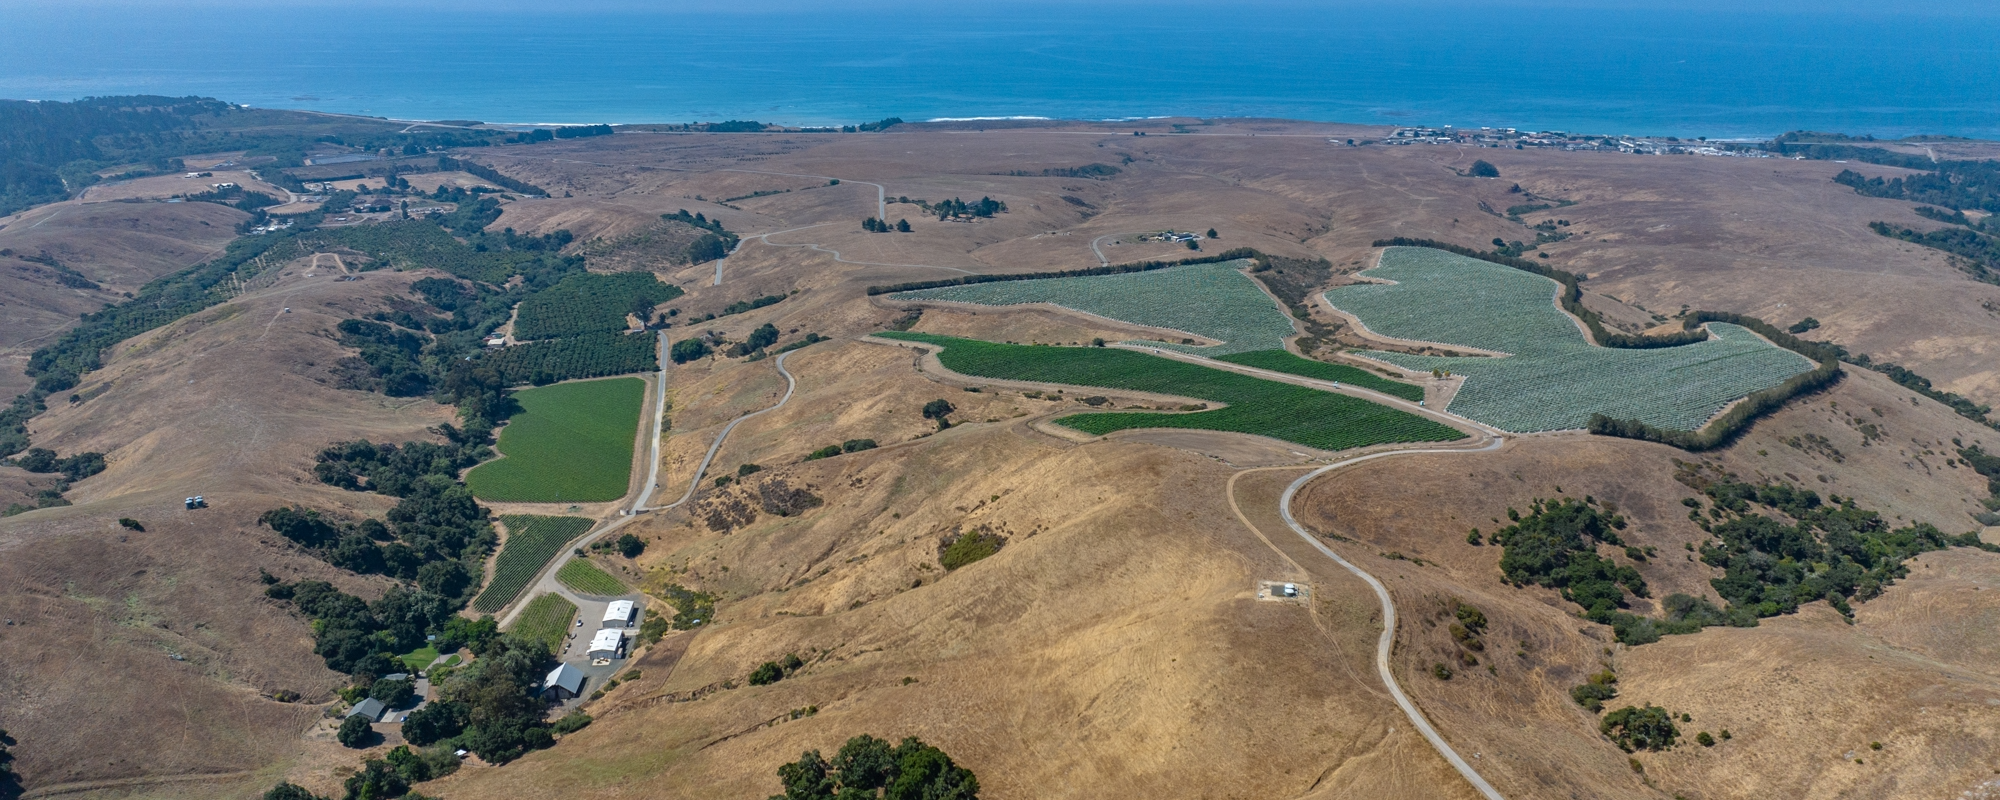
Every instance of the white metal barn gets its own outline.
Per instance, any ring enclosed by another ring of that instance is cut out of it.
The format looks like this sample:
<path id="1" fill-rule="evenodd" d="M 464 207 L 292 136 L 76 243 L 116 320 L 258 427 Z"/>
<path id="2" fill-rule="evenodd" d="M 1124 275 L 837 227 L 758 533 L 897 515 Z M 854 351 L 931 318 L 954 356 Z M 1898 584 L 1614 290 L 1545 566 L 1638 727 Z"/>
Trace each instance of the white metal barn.
<path id="1" fill-rule="evenodd" d="M 601 658 L 610 659 L 623 657 L 624 635 L 620 629 L 605 628 L 598 631 L 593 637 L 586 654 L 588 658 L 596 659 Z"/>
<path id="2" fill-rule="evenodd" d="M 630 626 L 635 610 L 635 602 L 628 600 L 617 600 L 609 603 L 602 621 L 601 628 L 622 628 Z"/>

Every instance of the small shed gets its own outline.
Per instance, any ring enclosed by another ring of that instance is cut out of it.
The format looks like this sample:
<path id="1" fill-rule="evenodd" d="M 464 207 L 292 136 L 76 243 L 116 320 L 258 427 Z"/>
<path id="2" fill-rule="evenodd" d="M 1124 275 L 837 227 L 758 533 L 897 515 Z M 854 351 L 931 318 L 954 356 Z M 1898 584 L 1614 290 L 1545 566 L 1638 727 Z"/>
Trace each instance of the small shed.
<path id="1" fill-rule="evenodd" d="M 601 628 L 627 628 L 631 625 L 635 610 L 635 602 L 628 600 L 617 600 L 609 603 L 601 624 Z"/>
<path id="2" fill-rule="evenodd" d="M 568 663 L 563 663 L 549 673 L 542 686 L 541 695 L 545 700 L 561 701 L 571 699 L 580 695 L 585 679 L 583 671 Z"/>
<path id="3" fill-rule="evenodd" d="M 373 698 L 368 698 L 354 705 L 345 717 L 361 716 L 371 723 L 379 722 L 387 709 L 381 701 Z"/>
<path id="4" fill-rule="evenodd" d="M 587 657 L 594 659 L 603 658 L 608 659 L 619 658 L 623 656 L 624 641 L 624 633 L 618 629 L 605 628 L 598 631 L 593 638 L 586 653 Z"/>

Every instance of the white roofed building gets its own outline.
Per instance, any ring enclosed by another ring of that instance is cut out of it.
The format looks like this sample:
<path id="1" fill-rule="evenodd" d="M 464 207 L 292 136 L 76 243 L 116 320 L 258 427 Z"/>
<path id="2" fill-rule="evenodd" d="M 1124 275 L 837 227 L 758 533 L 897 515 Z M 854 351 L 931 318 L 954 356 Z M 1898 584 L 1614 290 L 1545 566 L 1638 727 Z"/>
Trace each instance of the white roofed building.
<path id="1" fill-rule="evenodd" d="M 603 658 L 607 659 L 622 658 L 624 648 L 624 635 L 621 629 L 606 628 L 598 631 L 593 637 L 586 653 L 587 657 L 593 659 Z"/>
<path id="2" fill-rule="evenodd" d="M 609 603 L 602 621 L 601 628 L 622 628 L 630 626 L 635 612 L 635 605 L 633 601 L 627 600 L 617 600 Z"/>

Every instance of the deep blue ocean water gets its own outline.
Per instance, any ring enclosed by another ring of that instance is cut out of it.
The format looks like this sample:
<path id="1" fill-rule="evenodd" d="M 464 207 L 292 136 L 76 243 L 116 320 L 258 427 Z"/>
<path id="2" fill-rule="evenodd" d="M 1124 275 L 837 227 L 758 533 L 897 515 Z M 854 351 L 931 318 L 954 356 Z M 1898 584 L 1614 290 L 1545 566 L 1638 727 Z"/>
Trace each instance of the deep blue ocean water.
<path id="1" fill-rule="evenodd" d="M 492 122 L 674 122 L 743 119 L 817 125 L 900 118 L 1035 116 L 1098 119 L 1172 115 L 1277 117 L 1366 123 L 1484 125 L 1605 133 L 1745 137 L 1808 129 L 1893 136 L 1922 133 L 2000 138 L 2000 14 L 1908 16 L 1885 11 L 1751 12 L 1709 5 L 1661 9 L 1636 2 L 1626 9 L 1420 5 L 1193 7 L 1024 6 L 768 12 L 599 12 L 424 10 L 394 6 L 206 9 L 51 5 L 0 7 L 0 97 L 39 99 L 137 93 L 206 95 L 253 105 L 369 114 L 404 119 L 477 119 Z"/>

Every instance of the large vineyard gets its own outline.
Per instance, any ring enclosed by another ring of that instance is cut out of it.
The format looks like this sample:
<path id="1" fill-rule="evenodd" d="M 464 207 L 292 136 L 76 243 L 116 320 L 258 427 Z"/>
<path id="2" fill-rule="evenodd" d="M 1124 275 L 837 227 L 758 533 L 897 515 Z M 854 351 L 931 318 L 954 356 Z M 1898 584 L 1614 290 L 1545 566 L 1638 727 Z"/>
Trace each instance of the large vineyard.
<path id="1" fill-rule="evenodd" d="M 536 342 L 507 347 L 481 356 L 482 362 L 496 370 L 508 384 L 542 383 L 572 379 L 602 377 L 651 371 L 657 367 L 657 336 L 650 333 L 596 333 L 570 338 Z"/>
<path id="2" fill-rule="evenodd" d="M 1814 368 L 1809 359 L 1776 346 L 1735 325 L 1710 323 L 1711 339 L 1683 346 L 1651 349 L 1615 349 L 1591 345 L 1573 319 L 1553 305 L 1557 285 L 1549 279 L 1504 266 L 1430 249 L 1397 247 L 1385 251 L 1380 266 L 1361 274 L 1396 283 L 1348 285 L 1326 292 L 1327 299 L 1377 333 L 1391 337 L 1505 352 L 1505 357 L 1439 357 L 1370 351 L 1369 356 L 1412 370 L 1447 370 L 1466 379 L 1450 405 L 1451 412 L 1515 432 L 1585 428 L 1594 413 L 1677 430 L 1695 430 L 1728 403 Z"/>
<path id="3" fill-rule="evenodd" d="M 1093 435 L 1139 428 L 1185 428 L 1248 433 L 1267 436 L 1325 450 L 1338 450 L 1392 442 L 1450 441 L 1464 438 L 1464 433 L 1428 419 L 1351 396 L 1297 386 L 1127 350 L 1095 348 L 1011 345 L 918 333 L 884 332 L 878 336 L 942 346 L 939 357 L 946 368 L 968 375 L 1086 387 L 1102 387 L 1172 395 L 1228 404 L 1227 408 L 1189 413 L 1125 412 L 1079 414 L 1058 419 L 1058 423 Z"/>
<path id="4" fill-rule="evenodd" d="M 1354 366 L 1330 363 L 1308 359 L 1283 350 L 1264 350 L 1220 356 L 1217 360 L 1315 379 L 1343 383 L 1377 391 L 1411 401 L 1424 400 L 1424 391 L 1422 387 L 1389 379 Z"/>
<path id="5" fill-rule="evenodd" d="M 521 502 L 604 502 L 621 499 L 627 491 L 641 406 L 644 401 L 644 382 L 635 378 L 615 378 L 553 385 L 519 391 L 513 395 L 522 408 L 501 431 L 496 447 L 504 457 L 472 468 L 464 481 L 481 500 Z"/>
<path id="6" fill-rule="evenodd" d="M 621 331 L 627 328 L 627 313 L 647 314 L 654 305 L 679 297 L 684 293 L 679 287 L 660 282 L 649 272 L 628 272 L 608 275 L 585 273 L 572 274 L 548 289 L 531 296 L 520 304 L 513 331 L 514 338 L 522 340 L 537 340 Z"/>
<path id="7" fill-rule="evenodd" d="M 903 292 L 892 296 L 904 300 L 936 300 L 992 305 L 1048 303 L 1138 325 L 1182 331 L 1222 342 L 1216 346 L 1197 347 L 1171 342 L 1138 341 L 1133 343 L 1211 356 L 1283 348 L 1283 340 L 1295 333 L 1291 321 L 1251 278 L 1241 272 L 1244 260 L 1131 273 L 983 283 Z"/>
<path id="8" fill-rule="evenodd" d="M 494 613 L 511 603 L 543 567 L 570 543 L 589 530 L 592 520 L 578 517 L 509 515 L 500 517 L 509 534 L 496 560 L 492 580 L 471 604 L 478 613 Z"/>

